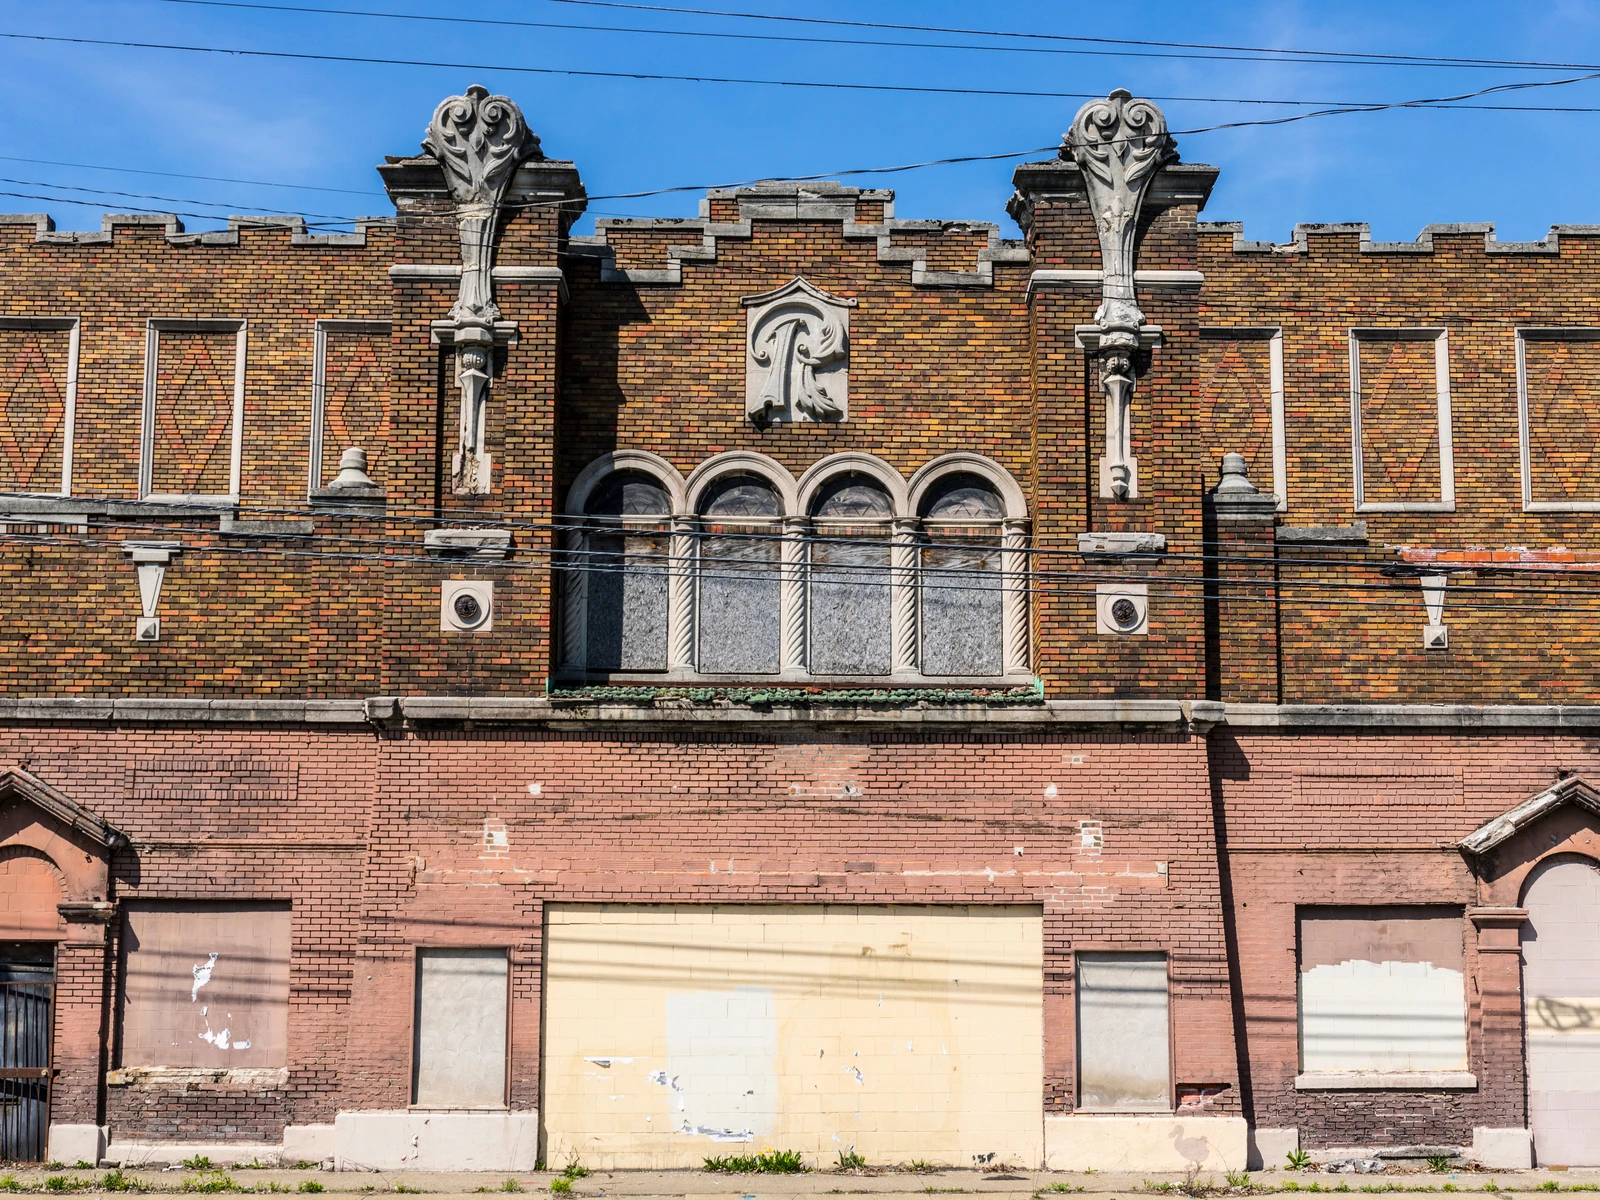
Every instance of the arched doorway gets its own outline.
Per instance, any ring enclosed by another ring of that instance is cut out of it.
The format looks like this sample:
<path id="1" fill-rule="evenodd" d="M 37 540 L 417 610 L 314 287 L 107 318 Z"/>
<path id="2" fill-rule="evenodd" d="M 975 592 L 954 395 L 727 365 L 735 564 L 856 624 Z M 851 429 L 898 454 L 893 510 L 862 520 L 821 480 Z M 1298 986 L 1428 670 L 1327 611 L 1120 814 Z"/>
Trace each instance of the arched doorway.
<path id="1" fill-rule="evenodd" d="M 1523 982 L 1526 1017 L 1529 1115 L 1537 1164 L 1600 1165 L 1600 863 L 1578 855 L 1557 855 L 1531 871 L 1522 902 L 1529 915 L 1522 932 Z"/>

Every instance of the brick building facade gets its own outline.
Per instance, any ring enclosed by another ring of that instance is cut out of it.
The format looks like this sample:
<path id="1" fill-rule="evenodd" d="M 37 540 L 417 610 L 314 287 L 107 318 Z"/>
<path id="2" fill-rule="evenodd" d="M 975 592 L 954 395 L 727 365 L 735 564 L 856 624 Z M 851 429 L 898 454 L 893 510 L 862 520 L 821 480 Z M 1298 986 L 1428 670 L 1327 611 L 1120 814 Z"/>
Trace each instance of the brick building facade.
<path id="1" fill-rule="evenodd" d="M 236 218 L 227 232 L 188 234 L 174 217 L 106 216 L 103 233 L 56 233 L 46 217 L 3 217 L 0 672 L 0 1002 L 11 1006 L 0 1152 L 125 1161 L 263 1155 L 374 1166 L 674 1166 L 764 1144 L 832 1158 L 1172 1170 L 1442 1147 L 1493 1166 L 1596 1162 L 1600 1003 L 1600 742 L 1588 576 L 1600 562 L 1592 381 L 1600 344 L 1600 227 L 1558 227 L 1540 244 L 1498 244 L 1488 226 L 1431 226 L 1417 243 L 1371 243 L 1363 226 L 1302 226 L 1280 247 L 1198 219 L 1218 172 L 1178 161 L 1159 111 L 1120 92 L 1084 108 L 1057 158 L 1016 169 L 1017 242 L 985 223 L 898 220 L 890 192 L 806 182 L 709 192 L 695 220 L 599 220 L 594 237 L 569 234 L 586 201 L 576 166 L 547 157 L 512 103 L 474 89 L 439 106 L 422 153 L 379 166 L 397 214 L 324 235 L 288 218 Z"/>

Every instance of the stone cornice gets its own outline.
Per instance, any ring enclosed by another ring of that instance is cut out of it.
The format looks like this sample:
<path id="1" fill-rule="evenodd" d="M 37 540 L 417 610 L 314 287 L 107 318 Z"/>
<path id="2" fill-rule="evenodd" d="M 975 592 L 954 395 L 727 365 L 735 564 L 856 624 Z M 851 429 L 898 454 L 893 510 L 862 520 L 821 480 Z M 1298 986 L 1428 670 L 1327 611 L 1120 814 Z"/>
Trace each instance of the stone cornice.
<path id="1" fill-rule="evenodd" d="M 310 247 L 365 247 L 368 229 L 393 226 L 396 218 L 372 216 L 354 220 L 355 233 L 308 233 L 304 217 L 277 215 L 234 215 L 229 217 L 227 231 L 188 233 L 180 219 L 174 214 L 112 214 L 103 214 L 101 231 L 57 231 L 49 214 L 0 214 L 0 225 L 34 225 L 36 244 L 104 245 L 113 243 L 115 229 L 119 227 L 156 227 L 161 229 L 168 243 L 177 246 L 204 246 L 237 247 L 240 243 L 239 231 L 243 229 L 275 229 L 289 231 L 291 245 Z"/>
<path id="2" fill-rule="evenodd" d="M 1201 234 L 1231 234 L 1233 253 L 1294 255 L 1310 253 L 1310 235 L 1358 237 L 1360 254 L 1431 254 L 1435 252 L 1434 237 L 1463 236 L 1482 236 L 1485 253 L 1559 256 L 1561 236 L 1600 237 L 1600 224 L 1554 224 L 1545 239 L 1537 242 L 1500 242 L 1495 239 L 1494 223 L 1442 223 L 1426 225 L 1414 242 L 1374 242 L 1368 223 L 1303 223 L 1294 225 L 1291 241 L 1283 244 L 1245 240 L 1241 222 L 1199 222 Z"/>
<path id="3" fill-rule="evenodd" d="M 672 698 L 649 702 L 593 702 L 573 698 L 416 696 L 313 700 L 152 697 L 0 697 L 0 725 L 92 723 L 263 724 L 357 727 L 409 723 L 529 724 L 552 727 L 713 728 L 742 727 L 966 727 L 1032 729 L 1097 726 L 1171 730 L 1201 734 L 1220 726 L 1237 731 L 1466 730 L 1600 730 L 1600 706 L 1530 705 L 1236 704 L 1202 700 L 1132 699 L 1045 700 L 1036 704 L 924 703 L 901 705 L 865 703 L 753 706 Z"/>

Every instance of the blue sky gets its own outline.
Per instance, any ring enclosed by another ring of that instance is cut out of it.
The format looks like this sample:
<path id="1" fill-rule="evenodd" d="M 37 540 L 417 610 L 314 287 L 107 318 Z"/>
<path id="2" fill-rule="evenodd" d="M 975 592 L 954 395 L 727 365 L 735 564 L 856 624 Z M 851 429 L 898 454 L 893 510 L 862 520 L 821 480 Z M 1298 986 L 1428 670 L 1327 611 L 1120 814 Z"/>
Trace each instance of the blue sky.
<path id="1" fill-rule="evenodd" d="M 510 19 L 606 29 L 517 29 L 196 6 L 159 0 L 15 0 L 0 7 L 0 32 L 474 64 L 481 69 L 323 63 L 0 38 L 0 88 L 8 118 L 0 127 L 0 191 L 85 198 L 85 204 L 0 195 L 0 211 L 51 211 L 61 228 L 98 228 L 101 212 L 145 208 L 218 213 L 288 210 L 324 219 L 390 211 L 372 168 L 386 154 L 413 154 L 436 101 L 477 81 L 518 101 L 551 156 L 575 159 L 592 196 L 1054 146 L 1081 102 L 1069 98 L 919 95 L 567 77 L 516 72 L 514 66 L 1101 94 L 1118 85 L 1147 96 L 1373 102 L 1440 96 L 1511 82 L 1564 78 L 1584 71 L 1397 67 L 822 44 L 620 32 L 616 28 L 1069 48 L 1073 45 L 845 29 L 524 0 L 479 7 L 431 0 L 304 0 L 309 6 Z M 1495 221 L 1502 239 L 1540 238 L 1551 223 L 1600 223 L 1600 113 L 1393 111 L 1179 136 L 1182 157 L 1224 169 L 1205 218 L 1244 221 L 1248 237 L 1286 241 L 1296 221 L 1369 221 L 1378 239 L 1412 239 L 1427 222 Z M 677 0 L 680 6 L 1071 35 L 1600 64 L 1600 3 L 1067 3 L 1021 0 L 989 5 L 937 0 Z M 899 216 L 996 220 L 1015 237 L 1005 213 L 1011 162 L 935 167 L 856 184 L 896 188 Z M 1281 115 L 1294 109 L 1163 99 L 1173 130 Z M 1600 108 L 1600 80 L 1488 97 L 1478 103 Z M 694 215 L 693 193 L 592 202 L 591 215 Z M 291 184 L 328 191 L 168 177 L 150 172 Z M 63 190 L 76 186 L 142 194 L 126 198 Z"/>

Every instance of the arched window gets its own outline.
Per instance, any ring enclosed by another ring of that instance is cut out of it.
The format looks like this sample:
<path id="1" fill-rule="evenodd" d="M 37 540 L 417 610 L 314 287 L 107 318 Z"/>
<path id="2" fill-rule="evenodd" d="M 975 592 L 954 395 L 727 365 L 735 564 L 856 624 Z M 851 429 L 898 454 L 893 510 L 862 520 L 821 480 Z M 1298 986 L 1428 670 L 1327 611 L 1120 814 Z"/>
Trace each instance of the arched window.
<path id="1" fill-rule="evenodd" d="M 640 673 L 677 681 L 750 678 L 804 680 L 1002 680 L 1015 683 L 1031 679 L 1028 626 L 1027 508 L 1022 491 L 999 463 L 971 453 L 945 454 L 905 479 L 890 464 L 867 453 L 847 451 L 817 461 L 798 481 L 778 462 L 754 452 L 732 451 L 704 462 L 685 480 L 669 462 L 647 452 L 622 450 L 605 456 L 583 470 L 570 488 L 564 523 L 560 674 L 597 681 Z"/>
<path id="2" fill-rule="evenodd" d="M 587 544 L 584 566 L 587 573 L 586 667 L 594 671 L 661 671 L 667 667 L 668 580 L 671 498 L 660 480 L 637 470 L 612 472 L 590 495 L 585 505 Z"/>
<path id="3" fill-rule="evenodd" d="M 815 495 L 811 507 L 810 567 L 807 593 L 809 669 L 811 674 L 829 676 L 873 676 L 890 674 L 892 667 L 892 629 L 890 576 L 893 500 L 881 482 L 865 473 L 850 471 L 829 478 Z"/>
<path id="4" fill-rule="evenodd" d="M 919 611 L 921 671 L 927 676 L 996 676 L 1004 674 L 1002 533 L 1005 511 L 997 489 L 978 474 L 957 471 L 938 477 L 922 496 L 920 508 L 922 535 Z"/>
<path id="5" fill-rule="evenodd" d="M 775 486 L 760 475 L 740 472 L 713 479 L 700 496 L 697 566 L 697 667 L 707 674 L 770 674 L 779 671 L 780 551 L 783 505 Z"/>

